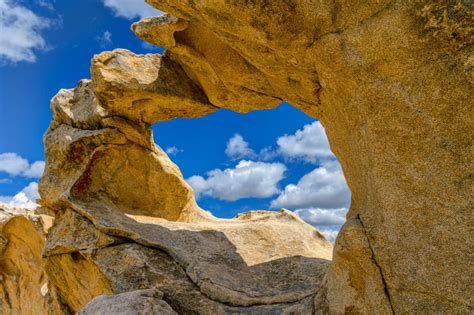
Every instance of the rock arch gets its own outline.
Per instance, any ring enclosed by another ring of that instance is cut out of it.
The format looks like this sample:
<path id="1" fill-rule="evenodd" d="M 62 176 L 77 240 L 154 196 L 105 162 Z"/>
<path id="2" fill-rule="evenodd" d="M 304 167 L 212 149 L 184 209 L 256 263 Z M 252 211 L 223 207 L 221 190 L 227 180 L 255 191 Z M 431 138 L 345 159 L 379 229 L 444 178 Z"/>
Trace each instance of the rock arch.
<path id="1" fill-rule="evenodd" d="M 152 5 L 172 15 L 143 19 L 131 27 L 142 40 L 167 48 L 165 56 L 147 55 L 138 56 L 124 50 L 102 53 L 91 61 L 92 82 L 82 81 L 75 90 L 62 90 L 51 103 L 55 116 L 45 139 L 47 169 L 40 186 L 42 205 L 54 209 L 72 209 L 100 227 L 101 232 L 132 239 L 140 245 L 167 246 L 148 235 L 137 235 L 134 224 L 116 216 L 110 207 L 135 215 L 151 215 L 173 220 L 202 224 L 215 220 L 197 207 L 191 192 L 176 168 L 152 142 L 149 124 L 178 117 L 197 117 L 222 108 L 243 112 L 273 107 L 285 100 L 322 122 L 326 129 L 332 149 L 341 163 L 353 196 L 347 222 L 337 240 L 332 263 L 315 300 L 315 313 L 467 313 L 473 309 L 472 246 L 469 235 L 472 212 L 472 99 L 472 5 L 464 1 L 277 1 L 212 1 L 147 0 Z M 115 168 L 108 168 L 124 155 L 128 158 L 117 169 L 130 169 L 130 173 L 115 183 L 106 178 Z M 150 195 L 129 196 L 123 180 L 136 185 L 146 178 L 144 189 Z M 257 303 L 251 298 L 222 293 L 220 301 L 236 305 L 238 299 Z M 175 189 L 154 195 L 163 180 Z M 143 166 L 134 164 L 137 155 L 149 157 L 150 163 Z M 293 303 L 279 294 L 272 303 Z M 211 284 L 206 293 L 219 295 Z M 125 154 L 122 150 L 127 143 L 133 143 Z M 273 295 L 264 293 L 258 303 Z M 131 175 L 139 171 L 144 173 L 136 178 Z M 160 203 L 159 212 L 152 205 Z"/>

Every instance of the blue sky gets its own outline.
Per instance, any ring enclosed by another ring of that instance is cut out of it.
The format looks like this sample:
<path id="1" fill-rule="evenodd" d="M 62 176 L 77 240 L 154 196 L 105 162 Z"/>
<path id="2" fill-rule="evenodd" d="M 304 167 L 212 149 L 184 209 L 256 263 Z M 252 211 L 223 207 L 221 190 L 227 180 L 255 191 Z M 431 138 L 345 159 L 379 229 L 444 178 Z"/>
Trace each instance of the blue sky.
<path id="1" fill-rule="evenodd" d="M 244 116 L 224 109 L 200 119 L 179 119 L 154 125 L 154 134 L 156 143 L 169 152 L 170 157 L 180 168 L 184 176 L 195 190 L 200 206 L 220 217 L 231 217 L 240 212 L 253 209 L 275 209 L 285 207 L 295 211 L 333 239 L 342 222 L 349 203 L 350 195 L 339 165 L 329 150 L 324 131 L 318 122 L 283 102 L 277 109 L 253 112 Z M 116 48 L 125 48 L 137 53 L 161 53 L 163 49 L 142 43 L 130 30 L 131 23 L 145 16 L 161 14 L 140 0 L 85 0 L 81 1 L 25 0 L 0 0 L 0 202 L 18 206 L 33 206 L 37 193 L 36 183 L 41 175 L 44 157 L 42 137 L 51 119 L 49 100 L 61 88 L 72 88 L 81 78 L 90 78 L 89 62 L 93 54 Z"/>

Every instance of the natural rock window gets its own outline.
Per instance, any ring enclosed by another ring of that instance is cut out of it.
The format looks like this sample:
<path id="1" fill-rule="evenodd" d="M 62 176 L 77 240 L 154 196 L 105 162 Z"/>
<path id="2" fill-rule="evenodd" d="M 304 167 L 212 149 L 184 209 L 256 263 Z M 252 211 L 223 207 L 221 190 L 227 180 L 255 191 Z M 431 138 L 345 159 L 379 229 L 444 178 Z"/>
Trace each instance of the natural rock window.
<path id="1" fill-rule="evenodd" d="M 62 90 L 52 99 L 53 120 L 44 138 L 46 153 L 46 168 L 40 183 L 41 205 L 56 217 L 55 224 L 49 231 L 44 253 L 47 258 L 46 269 L 52 283 L 69 308 L 76 312 L 98 294 L 119 294 L 148 287 L 157 289 L 165 295 L 156 294 L 174 309 L 184 313 L 195 311 L 206 314 L 241 312 L 312 312 L 314 299 L 321 285 L 332 255 L 332 246 L 321 234 L 290 211 L 282 209 L 278 212 L 258 210 L 243 213 L 230 220 L 219 219 L 198 206 L 193 192 L 177 167 L 154 141 L 150 123 L 161 123 L 172 118 L 201 116 L 216 110 L 206 100 L 196 85 L 188 79 L 178 66 L 157 55 L 136 55 L 124 49 L 95 56 L 92 61 L 92 80 L 82 80 L 75 89 Z M 236 170 L 252 167 L 271 167 L 259 172 L 267 176 L 270 172 L 281 178 L 286 168 L 283 164 L 245 160 L 238 162 Z M 256 155 L 241 136 L 235 135 L 228 142 L 226 150 L 228 156 Z M 282 154 L 288 154 L 288 147 L 298 144 L 304 129 L 297 134 L 279 137 Z M 198 194 L 211 193 L 206 187 L 201 191 L 202 186 L 212 185 L 212 178 L 190 177 L 189 182 L 201 182 L 195 187 Z M 270 192 L 257 192 L 270 197 L 278 193 L 276 182 L 270 184 Z M 315 128 L 322 138 L 325 134 L 318 122 L 305 128 Z M 91 283 L 78 287 L 72 295 L 68 288 L 79 283 Z M 331 155 L 326 146 L 321 148 L 323 155 Z M 215 176 L 226 176 L 224 171 L 214 171 Z M 167 148 L 168 152 L 175 153 L 179 148 Z M 276 154 L 267 149 L 261 154 Z M 231 201 L 236 196 L 223 194 Z M 176 292 L 178 286 L 186 291 Z M 167 77 L 161 82 L 160 75 Z M 262 189 L 259 184 L 254 190 Z M 254 191 L 247 191 L 253 197 Z"/>
<path id="2" fill-rule="evenodd" d="M 179 167 L 184 177 L 194 190 L 198 204 L 218 217 L 230 218 L 242 212 L 254 209 L 270 209 L 277 210 L 284 208 L 294 211 L 303 219 L 317 228 L 332 242 L 344 221 L 350 203 L 350 192 L 346 184 L 341 168 L 330 149 L 324 129 L 321 124 L 293 108 L 285 102 L 274 110 L 254 112 L 243 115 L 224 110 L 194 120 L 180 119 L 160 123 L 153 126 L 155 140 Z M 284 122 L 275 124 L 273 120 L 279 117 L 286 117 Z"/>

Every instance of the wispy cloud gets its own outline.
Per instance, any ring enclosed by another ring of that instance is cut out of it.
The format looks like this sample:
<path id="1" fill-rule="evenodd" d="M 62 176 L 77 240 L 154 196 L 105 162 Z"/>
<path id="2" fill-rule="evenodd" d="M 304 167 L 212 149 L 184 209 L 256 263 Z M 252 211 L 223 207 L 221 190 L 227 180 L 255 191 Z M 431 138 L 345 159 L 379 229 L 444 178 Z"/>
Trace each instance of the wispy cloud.
<path id="1" fill-rule="evenodd" d="M 305 209 L 296 209 L 294 212 L 298 214 L 302 219 L 306 221 L 306 222 L 315 226 L 327 226 L 342 225 L 345 221 L 345 217 L 347 213 L 348 208 L 332 209 L 310 208 Z"/>
<path id="2" fill-rule="evenodd" d="M 112 43 L 112 33 L 107 30 L 101 34 L 95 37 L 96 40 L 99 44 L 101 48 L 105 48 L 111 45 Z"/>
<path id="3" fill-rule="evenodd" d="M 146 42 L 142 42 L 141 44 L 142 48 L 143 48 L 150 51 L 155 51 L 159 49 L 160 48 L 156 46 Z"/>
<path id="4" fill-rule="evenodd" d="M 38 6 L 43 7 L 51 11 L 54 11 L 54 6 L 52 2 L 48 0 L 37 0 L 37 5 L 40 5 Z"/>
<path id="5" fill-rule="evenodd" d="M 17 63 L 21 61 L 32 62 L 36 62 L 36 52 L 47 50 L 47 44 L 42 33 L 42 31 L 48 28 L 52 25 L 52 21 L 48 18 L 39 16 L 29 9 L 21 5 L 19 1 L 11 0 L 0 0 L 0 61 Z"/>
<path id="6" fill-rule="evenodd" d="M 164 13 L 160 11 L 147 4 L 144 0 L 102 0 L 104 5 L 112 10 L 115 16 L 130 19 L 149 17 L 161 15 Z"/>
<path id="7" fill-rule="evenodd" d="M 168 155 L 172 156 L 176 155 L 181 152 L 183 152 L 183 150 L 176 148 L 178 147 L 172 146 L 171 147 L 167 147 L 165 151 Z"/>

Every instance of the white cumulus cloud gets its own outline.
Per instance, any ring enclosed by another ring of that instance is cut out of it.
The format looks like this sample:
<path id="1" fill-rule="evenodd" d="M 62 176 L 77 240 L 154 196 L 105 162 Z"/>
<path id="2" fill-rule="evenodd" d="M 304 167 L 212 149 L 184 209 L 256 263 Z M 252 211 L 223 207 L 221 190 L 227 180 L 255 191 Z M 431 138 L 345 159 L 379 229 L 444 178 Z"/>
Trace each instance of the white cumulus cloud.
<path id="1" fill-rule="evenodd" d="M 23 174 L 26 177 L 34 178 L 38 178 L 41 177 L 44 171 L 45 166 L 45 162 L 43 161 L 36 161 L 30 165 L 29 168 L 24 171 Z"/>
<path id="2" fill-rule="evenodd" d="M 287 208 L 292 210 L 308 223 L 316 227 L 329 241 L 334 242 L 343 223 L 350 203 L 350 191 L 347 185 L 340 165 L 331 151 L 325 131 L 320 122 L 316 121 L 289 135 L 287 134 L 277 138 L 276 145 L 264 147 L 257 153 L 242 136 L 237 133 L 228 140 L 225 152 L 228 157 L 233 160 L 249 159 L 260 162 L 246 161 L 241 161 L 236 167 L 223 170 L 217 169 L 209 172 L 206 178 L 199 176 L 193 176 L 187 179 L 198 197 L 203 195 L 227 201 L 233 201 L 243 198 L 267 198 L 278 194 L 270 203 L 270 208 Z M 298 182 L 286 185 L 281 192 L 278 187 L 278 183 L 282 178 L 287 167 L 280 163 L 269 163 L 277 158 L 293 162 L 302 162 L 315 164 L 316 168 L 312 171 L 302 176 Z M 270 165 L 280 165 L 283 167 L 271 170 Z"/>
<path id="3" fill-rule="evenodd" d="M 292 209 L 305 221 L 314 226 L 330 241 L 334 243 L 337 235 L 343 223 L 344 224 L 350 201 L 350 191 L 346 183 L 339 163 L 335 160 L 323 161 L 321 165 L 302 177 L 297 184 L 291 184 L 287 185 L 277 198 L 271 202 L 271 208 L 287 208 Z"/>
<path id="4" fill-rule="evenodd" d="M 12 176 L 21 176 L 33 178 L 38 178 L 42 176 L 44 169 L 45 165 L 45 161 L 37 161 L 31 164 L 24 158 L 15 153 L 9 152 L 0 154 L 0 172 L 4 172 Z"/>
<path id="5" fill-rule="evenodd" d="M 25 208 L 32 209 L 37 207 L 36 200 L 40 197 L 38 191 L 38 182 L 32 182 L 25 187 L 19 192 L 13 196 L 0 196 L 0 204 L 5 204 L 10 207 L 15 208 Z"/>
<path id="6" fill-rule="evenodd" d="M 107 7 L 111 9 L 116 16 L 125 18 L 129 19 L 149 17 L 161 15 L 164 13 L 160 11 L 147 4 L 144 0 L 102 0 L 103 4 Z"/>
<path id="7" fill-rule="evenodd" d="M 278 163 L 268 163 L 243 160 L 237 164 L 235 168 L 228 168 L 224 170 L 215 169 L 207 173 L 207 178 L 200 176 L 193 176 L 187 179 L 188 182 L 194 190 L 197 197 L 204 195 L 223 200 L 229 201 L 233 201 L 244 198 L 267 198 L 279 193 L 278 183 L 284 176 L 286 169 L 285 165 Z"/>
<path id="8" fill-rule="evenodd" d="M 309 162 L 314 163 L 318 161 L 334 157 L 333 153 L 331 152 L 325 130 L 319 121 L 316 121 L 311 124 L 305 125 L 302 130 L 297 130 L 293 135 L 285 135 L 277 139 L 278 151 L 284 157 L 292 159 L 300 159 Z"/>
<path id="9" fill-rule="evenodd" d="M 51 21 L 47 18 L 39 16 L 29 9 L 21 5 L 19 1 L 11 0 L 0 0 L 0 60 L 4 60 L 12 62 L 19 62 L 21 61 L 32 62 L 36 61 L 36 52 L 42 50 L 46 49 L 47 45 L 41 31 L 51 26 Z"/>
<path id="10" fill-rule="evenodd" d="M 256 158 L 256 155 L 254 151 L 249 146 L 249 145 L 240 134 L 236 134 L 231 138 L 230 138 L 228 142 L 225 150 L 225 154 L 229 157 L 233 159 L 237 159 L 248 158 L 252 159 Z"/>
<path id="11" fill-rule="evenodd" d="M 326 161 L 309 173 L 305 175 L 299 180 L 297 184 L 291 184 L 287 185 L 278 197 L 270 203 L 272 208 L 287 208 L 291 209 L 312 208 L 330 209 L 347 208 L 350 201 L 350 193 L 340 166 L 337 161 Z"/>
<path id="12" fill-rule="evenodd" d="M 279 157 L 294 161 L 302 161 L 310 163 L 317 163 L 328 160 L 334 160 L 335 156 L 330 149 L 327 137 L 324 128 L 318 120 L 310 124 L 305 125 L 302 129 L 298 130 L 293 134 L 278 137 L 276 141 L 277 147 L 268 146 L 262 149 L 257 154 L 249 145 L 249 144 L 240 134 L 236 133 L 233 137 L 229 139 L 225 152 L 228 157 L 235 160 L 244 158 L 257 159 L 263 161 L 269 161 Z"/>

